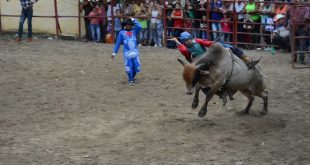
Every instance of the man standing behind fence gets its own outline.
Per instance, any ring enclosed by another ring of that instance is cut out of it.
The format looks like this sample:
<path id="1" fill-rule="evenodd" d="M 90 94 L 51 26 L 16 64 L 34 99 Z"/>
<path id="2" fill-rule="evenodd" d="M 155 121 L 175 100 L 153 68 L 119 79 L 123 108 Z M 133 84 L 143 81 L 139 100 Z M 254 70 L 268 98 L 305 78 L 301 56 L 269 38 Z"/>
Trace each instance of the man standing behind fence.
<path id="1" fill-rule="evenodd" d="M 22 38 L 23 29 L 23 25 L 27 17 L 28 29 L 28 38 L 27 42 L 31 42 L 32 40 L 32 24 L 33 8 L 33 4 L 37 2 L 39 0 L 20 0 L 21 6 L 22 6 L 22 10 L 19 23 L 18 38 L 17 37 L 16 42 L 20 42 Z"/>

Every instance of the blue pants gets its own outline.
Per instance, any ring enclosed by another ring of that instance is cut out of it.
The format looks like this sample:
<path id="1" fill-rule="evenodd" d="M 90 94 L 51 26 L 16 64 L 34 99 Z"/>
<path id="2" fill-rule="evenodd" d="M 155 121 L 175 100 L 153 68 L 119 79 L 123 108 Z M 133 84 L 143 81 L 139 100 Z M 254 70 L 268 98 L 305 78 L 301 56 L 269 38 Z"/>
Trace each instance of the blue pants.
<path id="1" fill-rule="evenodd" d="M 28 38 L 32 38 L 32 23 L 33 9 L 31 7 L 26 9 L 22 8 L 22 10 L 19 23 L 18 37 L 21 38 L 22 38 L 23 30 L 23 25 L 27 17 L 28 29 Z"/>
<path id="2" fill-rule="evenodd" d="M 92 36 L 92 40 L 98 42 L 100 42 L 101 38 L 100 24 L 90 24 L 91 32 Z"/>
<path id="3" fill-rule="evenodd" d="M 140 65 L 141 67 L 139 56 L 138 57 L 131 59 L 125 58 L 124 56 L 124 61 L 125 69 L 127 73 L 128 77 L 128 81 L 131 82 L 129 81 L 134 81 L 136 74 L 136 73 L 140 72 Z"/>
<path id="4" fill-rule="evenodd" d="M 212 27 L 212 31 L 221 31 L 222 30 L 221 25 L 221 24 L 217 22 L 213 22 L 212 24 L 211 22 Z M 217 39 L 217 36 L 221 33 L 216 32 L 212 32 L 213 40 Z"/>

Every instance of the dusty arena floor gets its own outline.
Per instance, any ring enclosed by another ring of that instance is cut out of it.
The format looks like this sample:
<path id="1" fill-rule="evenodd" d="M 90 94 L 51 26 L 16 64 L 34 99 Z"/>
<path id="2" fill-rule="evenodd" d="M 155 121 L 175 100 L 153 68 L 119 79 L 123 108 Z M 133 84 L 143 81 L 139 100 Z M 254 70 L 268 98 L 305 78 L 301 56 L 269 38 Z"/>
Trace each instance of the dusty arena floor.
<path id="1" fill-rule="evenodd" d="M 145 47 L 141 48 L 142 73 L 138 75 L 139 83 L 134 86 L 127 86 L 122 59 L 122 54 L 118 54 L 115 61 L 110 60 L 113 45 L 55 40 L 43 40 L 37 39 L 30 43 L 23 42 L 16 44 L 13 39 L 0 38 L 0 165 L 45 164 L 88 164 L 143 165 L 147 164 L 158 165 L 190 164 L 201 165 L 217 164 L 232 165 L 262 165 L 267 164 L 284 165 L 288 164 L 297 165 L 310 164 L 310 69 L 293 70 L 289 63 L 290 59 L 289 54 L 280 53 L 273 56 L 268 52 L 258 51 L 247 51 L 252 56 L 264 55 L 261 64 L 265 75 L 269 91 L 269 114 L 263 117 L 258 114 L 263 107 L 261 98 L 256 99 L 249 115 L 241 116 L 236 113 L 246 106 L 247 101 L 245 97 L 239 94 L 225 106 L 215 96 L 205 118 L 198 118 L 197 114 L 198 110 L 191 110 L 192 96 L 184 95 L 185 87 L 182 78 L 182 66 L 177 62 L 177 58 L 181 57 L 177 51 L 164 48 L 153 48 Z"/>

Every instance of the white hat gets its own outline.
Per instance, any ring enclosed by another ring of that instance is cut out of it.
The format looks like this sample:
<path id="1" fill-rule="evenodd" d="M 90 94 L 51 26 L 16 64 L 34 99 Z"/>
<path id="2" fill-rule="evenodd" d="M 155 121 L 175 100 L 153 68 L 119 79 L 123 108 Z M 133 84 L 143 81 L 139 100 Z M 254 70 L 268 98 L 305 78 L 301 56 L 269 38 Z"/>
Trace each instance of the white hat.
<path id="1" fill-rule="evenodd" d="M 107 2 L 111 2 L 111 0 L 107 0 Z"/>
<path id="2" fill-rule="evenodd" d="M 277 14 L 274 18 L 274 20 L 275 22 L 279 20 L 279 19 L 283 19 L 285 16 L 282 14 Z"/>

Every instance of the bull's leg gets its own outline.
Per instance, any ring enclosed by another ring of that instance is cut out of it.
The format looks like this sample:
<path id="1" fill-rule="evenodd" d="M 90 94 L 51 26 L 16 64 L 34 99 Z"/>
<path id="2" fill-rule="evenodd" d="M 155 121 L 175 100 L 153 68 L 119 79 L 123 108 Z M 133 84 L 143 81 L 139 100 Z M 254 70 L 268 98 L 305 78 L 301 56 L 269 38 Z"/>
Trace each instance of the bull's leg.
<path id="1" fill-rule="evenodd" d="M 198 107 L 199 103 L 199 95 L 200 87 L 201 86 L 197 85 L 195 87 L 195 93 L 192 104 L 192 109 L 196 109 Z"/>
<path id="2" fill-rule="evenodd" d="M 245 109 L 240 112 L 244 114 L 249 114 L 249 111 L 252 105 L 254 100 L 254 96 L 252 94 L 249 90 L 245 90 L 240 92 L 245 95 L 249 100 L 249 101 Z"/>
<path id="3" fill-rule="evenodd" d="M 206 96 L 206 99 L 204 104 L 198 114 L 199 117 L 204 117 L 206 115 L 207 111 L 207 107 L 208 103 L 212 98 L 217 91 L 218 91 L 220 86 L 219 85 L 215 85 L 215 87 L 210 89 L 207 94 L 205 92 Z"/>
<path id="4" fill-rule="evenodd" d="M 269 91 L 265 90 L 260 92 L 256 95 L 262 98 L 263 100 L 264 105 L 263 110 L 259 113 L 262 115 L 266 115 L 268 112 L 268 92 Z"/>
<path id="5" fill-rule="evenodd" d="M 230 100 L 234 100 L 233 95 L 238 91 L 236 90 L 228 89 L 227 92 Z"/>

